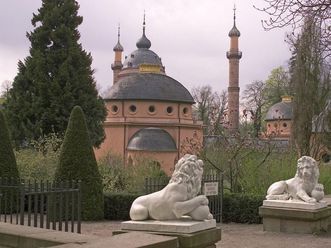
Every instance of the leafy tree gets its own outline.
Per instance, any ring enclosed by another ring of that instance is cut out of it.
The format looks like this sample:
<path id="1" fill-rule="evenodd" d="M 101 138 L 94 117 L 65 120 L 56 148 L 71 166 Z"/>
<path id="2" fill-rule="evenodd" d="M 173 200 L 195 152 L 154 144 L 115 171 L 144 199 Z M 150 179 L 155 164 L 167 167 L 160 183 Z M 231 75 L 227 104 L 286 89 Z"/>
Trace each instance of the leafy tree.
<path id="1" fill-rule="evenodd" d="M 82 219 L 87 220 L 93 220 L 102 219 L 104 212 L 103 191 L 101 175 L 100 175 L 95 157 L 88 133 L 87 127 L 84 114 L 82 110 L 79 106 L 75 106 L 71 113 L 60 154 L 59 165 L 55 173 L 55 181 L 76 180 L 81 180 L 82 182 L 81 186 L 82 194 Z"/>
<path id="2" fill-rule="evenodd" d="M 290 70 L 291 74 L 291 84 L 295 93 L 294 100 L 293 137 L 299 156 L 306 155 L 311 155 L 312 145 L 311 141 L 312 133 L 312 121 L 313 117 L 321 112 L 329 95 L 329 82 L 325 81 L 323 69 L 324 60 L 321 51 L 323 49 L 321 46 L 321 30 L 315 23 L 314 19 L 306 18 L 305 25 L 298 40 L 295 40 Z"/>
<path id="3" fill-rule="evenodd" d="M 253 132 L 254 137 L 259 137 L 262 125 L 262 110 L 263 106 L 267 103 L 266 96 L 265 91 L 266 93 L 266 86 L 264 82 L 262 81 L 255 81 L 245 86 L 247 87 L 246 88 L 243 93 L 244 105 L 245 109 L 244 112 L 244 116 L 248 113 L 250 113 L 251 118 L 253 121 L 253 128 L 254 134 Z"/>
<path id="4" fill-rule="evenodd" d="M 71 109 L 76 105 L 81 106 L 87 116 L 87 124 L 93 145 L 98 146 L 104 140 L 103 122 L 106 115 L 106 111 L 103 101 L 98 95 L 95 81 L 93 77 L 94 72 L 91 68 L 92 56 L 84 50 L 79 42 L 80 35 L 77 27 L 82 23 L 83 19 L 78 13 L 79 5 L 75 0 L 43 0 L 42 5 L 37 14 L 33 14 L 32 23 L 35 29 L 26 35 L 31 43 L 30 55 L 18 63 L 18 73 L 14 80 L 12 89 L 9 90 L 5 106 L 9 119 L 12 135 L 17 144 L 21 145 L 30 140 L 36 140 L 40 137 L 54 132 L 63 134 L 67 125 Z"/>
<path id="5" fill-rule="evenodd" d="M 331 55 L 330 37 L 331 33 L 331 2 L 324 0 L 304 0 L 300 1 L 296 0 L 264 0 L 266 5 L 263 7 L 254 7 L 259 10 L 264 12 L 270 17 L 266 20 L 263 20 L 262 23 L 265 29 L 268 30 L 275 28 L 282 28 L 287 26 L 291 26 L 294 32 L 298 28 L 300 29 L 304 27 L 304 21 L 307 16 L 313 17 L 315 22 L 316 26 L 320 27 L 320 48 L 329 55 Z"/>
<path id="6" fill-rule="evenodd" d="M 194 111 L 198 119 L 203 121 L 203 122 L 206 127 L 204 130 L 204 134 L 212 135 L 219 134 L 223 133 L 223 127 L 225 115 L 227 108 L 227 92 L 223 91 L 220 93 L 214 92 L 211 86 L 207 85 L 205 86 L 197 87 L 192 89 L 192 95 L 196 103 Z"/>
<path id="7" fill-rule="evenodd" d="M 292 95 L 293 93 L 290 86 L 290 79 L 288 71 L 287 71 L 281 66 L 278 67 L 272 70 L 265 83 L 265 91 L 267 102 L 266 107 L 268 108 L 273 105 L 281 101 L 281 97 L 285 95 Z"/>
<path id="8" fill-rule="evenodd" d="M 13 151 L 7 124 L 5 117 L 2 111 L 0 109 L 0 177 L 9 178 L 19 178 L 19 174 L 16 162 L 15 156 Z"/>

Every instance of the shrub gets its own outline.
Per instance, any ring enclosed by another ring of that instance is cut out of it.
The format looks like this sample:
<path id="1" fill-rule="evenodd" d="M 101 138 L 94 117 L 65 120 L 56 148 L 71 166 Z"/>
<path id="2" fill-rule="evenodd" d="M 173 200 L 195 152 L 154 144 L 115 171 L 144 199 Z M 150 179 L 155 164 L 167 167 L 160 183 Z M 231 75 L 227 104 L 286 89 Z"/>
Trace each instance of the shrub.
<path id="1" fill-rule="evenodd" d="M 81 180 L 82 200 L 82 220 L 92 220 L 103 219 L 104 215 L 104 207 L 102 186 L 102 182 L 95 157 L 94 153 L 88 133 L 87 127 L 83 111 L 78 105 L 72 110 L 60 154 L 59 163 L 55 173 L 55 181 L 76 180 Z"/>
<path id="2" fill-rule="evenodd" d="M 103 180 L 104 192 L 121 192 L 140 193 L 144 193 L 145 189 L 145 177 L 160 178 L 167 177 L 164 171 L 150 159 L 143 157 L 138 160 L 137 165 L 131 166 L 125 166 L 123 160 L 118 156 L 112 154 L 108 154 L 107 156 L 100 160 L 98 162 L 99 169 Z"/>
<path id="3" fill-rule="evenodd" d="M 319 183 L 323 184 L 324 188 L 325 195 L 326 194 L 331 194 L 331 168 L 330 164 L 325 164 L 321 163 L 319 167 L 320 173 Z"/>
<path id="4" fill-rule="evenodd" d="M 262 220 L 258 213 L 258 209 L 263 203 L 265 196 L 263 195 L 244 194 L 232 193 L 225 193 L 223 198 L 222 221 L 225 223 L 229 222 L 244 223 L 261 223 Z"/>
<path id="5" fill-rule="evenodd" d="M 105 201 L 105 207 L 104 205 L 105 213 L 105 219 L 112 220 L 128 220 L 130 219 L 129 214 L 130 209 L 133 202 L 136 198 L 140 196 L 140 194 L 125 193 L 123 192 L 121 193 L 105 193 L 104 197 Z"/>
<path id="6" fill-rule="evenodd" d="M 22 178 L 29 180 L 34 180 L 53 181 L 54 177 L 55 170 L 57 166 L 60 151 L 60 147 L 64 139 L 59 135 L 55 133 L 52 133 L 48 135 L 41 137 L 37 140 L 31 142 L 26 148 L 18 150 L 15 153 L 19 172 Z"/>
<path id="7" fill-rule="evenodd" d="M 6 119 L 2 111 L 0 109 L 0 177 L 15 178 L 19 178 L 19 174 L 15 157 L 12 146 L 8 128 Z"/>
<path id="8" fill-rule="evenodd" d="M 51 181 L 54 179 L 54 175 L 58 162 L 59 152 L 48 152 L 44 154 L 32 148 L 25 148 L 15 152 L 17 160 L 18 167 L 21 178 L 29 180 L 36 180 Z"/>

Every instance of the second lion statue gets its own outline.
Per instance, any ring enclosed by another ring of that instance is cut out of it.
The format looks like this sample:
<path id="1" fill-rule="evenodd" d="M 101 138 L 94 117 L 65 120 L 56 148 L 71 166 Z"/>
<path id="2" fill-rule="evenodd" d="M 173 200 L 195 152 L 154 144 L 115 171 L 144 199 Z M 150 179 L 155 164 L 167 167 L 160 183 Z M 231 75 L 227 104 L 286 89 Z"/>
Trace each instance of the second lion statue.
<path id="1" fill-rule="evenodd" d="M 207 197 L 203 195 L 198 196 L 201 186 L 201 182 L 203 171 L 203 161 L 198 159 L 195 155 L 186 154 L 185 156 L 180 159 L 176 165 L 172 176 L 167 186 L 161 190 L 145 196 L 138 197 L 133 203 L 130 210 L 130 218 L 133 220 L 145 220 L 149 219 L 162 220 L 173 220 L 178 219 L 185 215 L 189 216 L 194 220 L 201 220 L 212 219 L 213 217 L 209 210 Z"/>
<path id="2" fill-rule="evenodd" d="M 268 189 L 266 199 L 269 200 L 286 200 L 293 199 L 300 200 L 305 202 L 312 203 L 318 202 L 323 199 L 324 196 L 323 185 L 318 183 L 319 174 L 319 170 L 316 160 L 308 156 L 304 156 L 297 160 L 297 169 L 296 174 L 293 178 L 283 181 L 279 181 L 272 184 Z"/>

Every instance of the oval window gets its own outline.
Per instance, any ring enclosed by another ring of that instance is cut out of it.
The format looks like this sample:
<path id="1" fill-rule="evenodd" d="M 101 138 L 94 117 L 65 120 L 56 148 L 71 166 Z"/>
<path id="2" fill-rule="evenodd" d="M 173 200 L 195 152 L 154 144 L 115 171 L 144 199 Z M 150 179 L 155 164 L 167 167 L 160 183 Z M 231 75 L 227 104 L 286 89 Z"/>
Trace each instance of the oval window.
<path id="1" fill-rule="evenodd" d="M 171 114 L 173 111 L 173 107 L 172 106 L 168 106 L 166 110 L 168 114 Z"/>
<path id="2" fill-rule="evenodd" d="M 183 107 L 183 114 L 186 115 L 187 115 L 189 110 L 188 109 L 186 106 L 184 109 Z"/>
<path id="3" fill-rule="evenodd" d="M 119 109 L 117 105 L 113 105 L 111 106 L 111 110 L 115 115 L 117 113 Z"/>
<path id="4" fill-rule="evenodd" d="M 130 107 L 129 108 L 131 113 L 135 113 L 137 110 L 136 106 L 134 105 L 130 105 Z"/>
<path id="5" fill-rule="evenodd" d="M 148 110 L 150 113 L 154 113 L 155 111 L 155 106 L 151 105 L 152 106 L 149 106 Z"/>

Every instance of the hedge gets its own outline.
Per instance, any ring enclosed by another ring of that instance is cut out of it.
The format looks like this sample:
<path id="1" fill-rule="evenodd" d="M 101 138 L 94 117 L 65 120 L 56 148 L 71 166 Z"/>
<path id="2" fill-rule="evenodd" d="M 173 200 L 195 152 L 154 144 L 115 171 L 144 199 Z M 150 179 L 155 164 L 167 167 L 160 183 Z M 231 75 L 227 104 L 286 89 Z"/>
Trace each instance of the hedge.
<path id="1" fill-rule="evenodd" d="M 243 223 L 261 223 L 262 221 L 261 217 L 258 214 L 258 209 L 262 204 L 264 196 L 260 196 L 248 194 L 226 193 L 223 198 L 223 210 L 222 219 L 224 223 L 232 222 Z M 130 220 L 129 211 L 132 203 L 140 194 L 118 193 L 105 193 L 104 197 L 105 203 L 105 219 L 112 220 Z"/>
<path id="2" fill-rule="evenodd" d="M 108 220 L 128 220 L 130 219 L 129 214 L 130 208 L 133 202 L 136 198 L 140 196 L 140 194 L 126 193 L 105 193 L 104 196 L 104 218 Z"/>
<path id="3" fill-rule="evenodd" d="M 222 219 L 223 223 L 233 222 L 240 223 L 258 223 L 256 224 L 262 223 L 262 219 L 258 213 L 258 209 L 263 203 L 265 196 L 259 195 L 247 194 L 229 193 L 225 193 L 223 199 L 223 210 Z"/>

